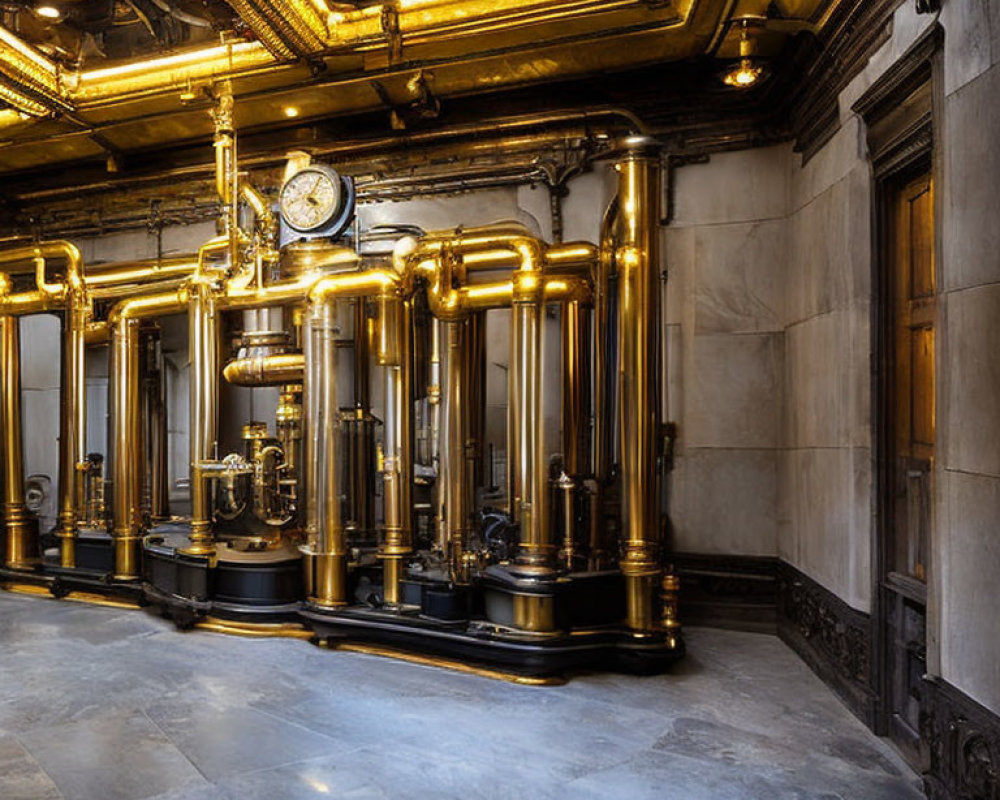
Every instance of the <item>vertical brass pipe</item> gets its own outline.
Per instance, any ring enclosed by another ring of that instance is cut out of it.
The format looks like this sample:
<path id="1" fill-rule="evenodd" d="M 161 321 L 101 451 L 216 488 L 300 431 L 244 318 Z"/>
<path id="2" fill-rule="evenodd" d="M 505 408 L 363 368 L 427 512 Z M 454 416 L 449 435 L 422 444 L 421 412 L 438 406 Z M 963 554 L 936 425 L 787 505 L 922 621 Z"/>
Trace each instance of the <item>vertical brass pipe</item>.
<path id="1" fill-rule="evenodd" d="M 397 605 L 402 602 L 400 582 L 403 576 L 404 559 L 412 551 L 411 500 L 413 454 L 412 448 L 411 343 L 410 339 L 411 319 L 411 304 L 394 293 L 380 299 L 380 329 L 379 364 L 385 367 L 384 482 L 385 528 L 380 553 L 383 565 L 383 593 L 386 604 Z"/>
<path id="2" fill-rule="evenodd" d="M 307 523 L 308 548 L 307 555 L 307 586 L 310 602 L 323 607 L 337 607 L 345 605 L 347 600 L 347 552 L 341 505 L 341 457 L 339 445 L 341 422 L 336 390 L 337 356 L 337 340 L 342 332 L 337 298 L 329 297 L 309 304 L 304 342 L 306 367 L 304 389 L 305 398 Z"/>
<path id="3" fill-rule="evenodd" d="M 604 545 L 605 537 L 604 498 L 611 476 L 615 447 L 614 433 L 617 399 L 616 341 L 617 333 L 613 313 L 617 306 L 617 280 L 614 261 L 618 235 L 619 199 L 616 195 L 609 205 L 602 219 L 598 260 L 593 274 L 594 299 L 593 329 L 594 417 L 592 449 L 594 480 L 590 487 L 589 542 L 589 569 L 598 570 L 603 568 L 608 560 Z"/>
<path id="4" fill-rule="evenodd" d="M 544 441 L 541 367 L 544 314 L 544 290 L 540 269 L 540 255 L 528 244 L 519 250 L 523 265 L 513 274 L 513 292 L 509 381 L 511 459 L 510 463 L 512 508 L 514 519 L 520 526 L 520 548 L 517 560 L 520 569 L 546 575 L 553 570 L 555 551 L 549 524 L 549 481 Z"/>
<path id="5" fill-rule="evenodd" d="M 157 335 L 154 348 L 155 370 L 155 381 L 153 391 L 153 418 L 151 434 L 152 444 L 151 506 L 150 510 L 153 520 L 169 518 L 168 435 L 168 428 L 165 366 L 161 338 Z"/>
<path id="6" fill-rule="evenodd" d="M 16 317 L 5 315 L 0 318 L 0 366 L 2 370 L 2 400 L 1 404 L 4 446 L 4 490 L 5 566 L 14 569 L 32 569 L 37 562 L 37 545 L 35 524 L 24 503 L 24 488 L 21 399 L 19 321 Z"/>
<path id="7" fill-rule="evenodd" d="M 135 448 L 140 445 L 142 436 L 140 408 L 140 320 L 120 316 L 114 324 L 111 349 L 112 411 L 112 497 L 112 532 L 114 547 L 115 577 L 129 580 L 139 576 L 139 544 L 141 525 L 141 471 Z"/>
<path id="8" fill-rule="evenodd" d="M 466 444 L 468 439 L 467 378 L 466 348 L 468 344 L 468 319 L 444 322 L 447 351 L 443 410 L 440 484 L 447 528 L 447 553 L 453 574 L 458 579 L 463 578 L 463 558 L 467 549 L 471 512 L 469 501 L 470 494 L 468 484 L 469 472 L 466 457 Z"/>
<path id="9" fill-rule="evenodd" d="M 212 511 L 210 483 L 202 468 L 203 463 L 213 460 L 218 437 L 219 387 L 219 338 L 218 315 L 211 286 L 206 279 L 192 283 L 188 303 L 189 349 L 190 359 L 190 484 L 192 516 L 191 521 L 190 544 L 183 552 L 195 555 L 211 555 L 215 552 L 212 530 Z"/>
<path id="10" fill-rule="evenodd" d="M 586 322 L 582 305 L 577 299 L 563 304 L 561 324 L 562 359 L 562 411 L 563 457 L 567 474 L 575 478 L 587 473 L 587 355 Z"/>
<path id="11" fill-rule="evenodd" d="M 475 487 L 485 484 L 486 469 L 484 456 L 485 428 L 486 372 L 486 311 L 479 311 L 471 314 L 469 320 L 466 375 L 468 384 L 467 412 L 469 416 L 469 437 L 467 445 L 470 473 L 469 490 L 472 495 L 469 502 L 471 508 L 474 503 L 474 495 Z"/>
<path id="12" fill-rule="evenodd" d="M 63 373 L 61 391 L 60 440 L 60 504 L 58 530 L 61 567 L 68 568 L 75 567 L 75 547 L 78 523 L 84 512 L 85 478 L 88 465 L 85 461 L 86 453 L 86 377 L 85 373 L 86 329 L 89 318 L 89 306 L 84 291 L 71 290 L 67 297 L 67 305 L 63 319 Z"/>
<path id="13" fill-rule="evenodd" d="M 436 479 L 433 491 L 434 521 L 436 528 L 435 542 L 437 551 L 447 555 L 448 549 L 447 523 L 444 510 L 443 469 L 441 456 L 442 378 L 442 358 L 441 343 L 443 322 L 432 316 L 429 322 L 431 329 L 431 349 L 429 371 L 428 401 L 430 416 L 430 430 L 429 434 L 431 453 L 431 462 L 435 470 Z"/>
<path id="14" fill-rule="evenodd" d="M 627 625 L 637 634 L 654 632 L 659 619 L 653 608 L 661 574 L 656 456 L 659 421 L 658 377 L 659 359 L 658 353 L 660 316 L 659 299 L 659 155 L 645 139 L 635 142 L 616 165 L 621 218 L 620 235 L 615 260 L 618 272 L 619 292 L 618 336 L 620 359 L 618 374 L 620 398 L 621 466 L 624 531 L 624 553 L 620 566 L 626 582 Z"/>

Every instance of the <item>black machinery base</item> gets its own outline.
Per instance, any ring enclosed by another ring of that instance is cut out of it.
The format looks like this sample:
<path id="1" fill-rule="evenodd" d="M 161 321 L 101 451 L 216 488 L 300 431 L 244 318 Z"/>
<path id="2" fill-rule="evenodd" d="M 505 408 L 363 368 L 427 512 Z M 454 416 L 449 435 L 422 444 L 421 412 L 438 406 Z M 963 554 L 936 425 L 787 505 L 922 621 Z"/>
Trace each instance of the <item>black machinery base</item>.
<path id="1" fill-rule="evenodd" d="M 567 611 L 557 614 L 559 626 L 570 633 L 526 633 L 496 618 L 496 607 L 504 608 L 503 593 L 520 594 L 530 590 L 523 581 L 492 578 L 465 587 L 429 577 L 411 577 L 404 581 L 404 606 L 392 609 L 383 605 L 378 568 L 352 569 L 348 592 L 355 604 L 331 609 L 302 602 L 301 562 L 295 553 L 221 554 L 214 558 L 184 553 L 187 532 L 180 527 L 153 531 L 143 541 L 143 590 L 146 602 L 157 607 L 180 627 L 190 627 L 206 617 L 261 624 L 297 621 L 315 633 L 316 641 L 335 645 L 348 640 L 526 676 L 541 677 L 582 669 L 618 670 L 641 674 L 662 673 L 685 653 L 681 637 L 662 634 L 636 635 L 620 625 L 623 593 L 619 574 L 613 572 L 570 576 L 539 587 L 538 592 L 554 591 L 557 603 Z"/>
<path id="2" fill-rule="evenodd" d="M 528 634 L 494 627 L 485 622 L 451 623 L 422 617 L 415 612 L 398 612 L 354 607 L 332 610 L 307 605 L 301 612 L 302 618 L 321 640 L 333 645 L 341 641 L 377 644 L 408 652 L 415 652 L 525 676 L 540 677 L 587 669 L 610 670 L 641 674 L 662 673 L 685 654 L 683 640 L 676 636 L 672 642 L 662 635 L 636 636 L 620 627 L 576 630 L 569 634 Z"/>

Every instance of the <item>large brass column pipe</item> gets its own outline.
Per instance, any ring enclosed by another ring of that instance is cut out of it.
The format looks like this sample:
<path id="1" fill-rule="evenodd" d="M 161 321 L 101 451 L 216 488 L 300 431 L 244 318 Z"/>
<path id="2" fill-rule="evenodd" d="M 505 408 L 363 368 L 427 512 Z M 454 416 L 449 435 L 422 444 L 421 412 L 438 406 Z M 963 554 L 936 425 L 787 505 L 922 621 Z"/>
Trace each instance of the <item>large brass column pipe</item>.
<path id="1" fill-rule="evenodd" d="M 457 580 L 467 582 L 468 578 L 463 567 L 471 526 L 471 492 L 466 445 L 469 435 L 467 350 L 469 343 L 469 317 L 458 319 L 450 319 L 443 324 L 446 353 L 444 375 L 439 479 L 442 509 L 447 533 L 445 552 L 452 576 Z"/>
<path id="2" fill-rule="evenodd" d="M 624 553 L 620 563 L 626 584 L 627 624 L 637 636 L 654 632 L 658 622 L 654 607 L 661 571 L 657 479 L 657 440 L 659 424 L 658 378 L 659 358 L 659 202 L 660 172 L 659 153 L 648 139 L 637 139 L 628 141 L 628 149 L 617 165 L 620 218 L 619 235 L 615 257 L 618 276 L 618 330 L 619 352 L 618 379 L 620 399 L 619 422 L 621 434 L 620 453 L 624 526 Z"/>
<path id="3" fill-rule="evenodd" d="M 520 525 L 520 548 L 517 558 L 519 569 L 541 576 L 551 574 L 554 564 L 555 548 L 549 522 L 549 492 L 547 464 L 544 441 L 541 360 L 542 356 L 545 294 L 542 273 L 541 248 L 535 243 L 526 241 L 517 246 L 523 261 L 513 277 L 511 334 L 511 352 L 509 374 L 509 405 L 511 484 L 510 493 L 513 520 Z"/>
<path id="4" fill-rule="evenodd" d="M 400 275 L 384 269 L 337 274 L 319 278 L 308 292 L 304 342 L 306 366 L 304 387 L 305 413 L 306 524 L 307 544 L 304 548 L 308 601 L 322 607 L 340 607 L 347 603 L 347 543 L 341 515 L 340 411 L 337 396 L 337 342 L 342 330 L 340 300 L 357 297 L 395 295 L 399 292 Z"/>
<path id="5" fill-rule="evenodd" d="M 386 293 L 380 298 L 379 330 L 377 361 L 385 370 L 384 464 L 383 468 L 384 486 L 385 529 L 379 552 L 383 565 L 383 595 L 386 603 L 395 606 L 402 602 L 400 582 L 403 575 L 404 560 L 412 551 L 412 502 L 413 456 L 412 431 L 413 401 L 412 397 L 411 308 L 410 302 L 395 294 Z"/>
<path id="6" fill-rule="evenodd" d="M 619 199 L 616 195 L 607 208 L 601 222 L 599 254 L 593 270 L 594 304 L 593 322 L 594 414 L 592 457 L 594 477 L 590 498 L 588 565 L 591 570 L 601 570 L 607 562 L 605 521 L 603 517 L 604 501 L 610 479 L 615 450 L 615 421 L 617 417 L 617 331 L 616 318 L 611 315 L 617 310 L 617 279 L 614 262 L 618 238 Z"/>
<path id="7" fill-rule="evenodd" d="M 89 307 L 83 277 L 83 263 L 79 250 L 69 242 L 59 240 L 0 251 L 0 265 L 31 261 L 35 269 L 35 289 L 11 295 L 9 279 L 5 274 L 1 291 L 4 314 L 19 315 L 60 308 L 64 309 L 63 330 L 63 377 L 61 390 L 59 512 L 58 531 L 62 566 L 72 567 L 75 563 L 75 541 L 77 521 L 82 512 L 86 417 L 84 362 L 85 354 L 85 330 L 89 317 Z M 6 515 L 8 538 L 8 563 L 19 560 L 36 547 L 36 543 L 26 541 L 32 535 L 26 511 L 23 506 L 23 471 L 21 438 L 19 325 L 16 318 L 11 317 L 6 326 L 5 340 L 8 347 L 4 389 L 11 396 L 5 398 L 5 429 L 8 468 L 6 480 Z M 57 259 L 65 262 L 65 277 L 60 282 L 50 282 L 47 273 L 48 261 Z M 11 466 L 15 456 L 18 462 L 16 469 Z"/>
<path id="8" fill-rule="evenodd" d="M 25 507 L 22 438 L 19 332 L 19 318 L 4 314 L 0 319 L 0 374 L 2 378 L 2 397 L 0 401 L 0 420 L 3 426 L 4 450 L 4 488 L 5 566 L 12 569 L 32 569 L 37 561 L 37 533 L 34 520 Z"/>
<path id="9" fill-rule="evenodd" d="M 204 469 L 205 464 L 215 459 L 218 436 L 220 330 L 216 300 L 211 277 L 201 272 L 192 282 L 188 290 L 188 323 L 190 367 L 189 408 L 190 419 L 189 449 L 191 513 L 190 544 L 183 550 L 186 554 L 211 556 L 214 552 L 210 480 Z"/>
<path id="10" fill-rule="evenodd" d="M 142 525 L 140 457 L 136 450 L 142 440 L 140 405 L 140 359 L 139 332 L 141 320 L 184 311 L 186 297 L 183 292 L 174 291 L 149 295 L 121 302 L 109 313 L 109 324 L 112 330 L 111 363 L 112 390 L 111 394 L 112 504 L 112 531 L 115 559 L 115 576 L 120 579 L 136 579 L 139 575 L 139 543 Z"/>

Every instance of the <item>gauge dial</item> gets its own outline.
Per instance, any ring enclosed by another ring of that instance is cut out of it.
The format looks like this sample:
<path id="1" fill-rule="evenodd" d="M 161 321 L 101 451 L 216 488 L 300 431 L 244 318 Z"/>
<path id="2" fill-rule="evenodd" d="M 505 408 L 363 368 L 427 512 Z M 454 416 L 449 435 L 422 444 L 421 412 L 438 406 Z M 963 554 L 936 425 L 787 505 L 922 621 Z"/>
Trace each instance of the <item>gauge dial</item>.
<path id="1" fill-rule="evenodd" d="M 280 211 L 286 223 L 298 231 L 311 231 L 321 227 L 330 221 L 340 209 L 343 194 L 340 179 L 336 172 L 326 167 L 318 166 L 310 166 L 294 174 L 282 187 L 279 200 Z"/>

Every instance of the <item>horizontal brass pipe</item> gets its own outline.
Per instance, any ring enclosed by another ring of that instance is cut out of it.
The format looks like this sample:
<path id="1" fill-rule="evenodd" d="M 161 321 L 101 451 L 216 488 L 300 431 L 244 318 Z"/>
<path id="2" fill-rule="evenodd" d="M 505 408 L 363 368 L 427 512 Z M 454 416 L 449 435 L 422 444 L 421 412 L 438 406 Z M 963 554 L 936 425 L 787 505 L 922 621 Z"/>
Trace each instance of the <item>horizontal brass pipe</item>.
<path id="1" fill-rule="evenodd" d="M 300 383 L 303 379 L 305 363 L 304 355 L 300 353 L 284 353 L 235 359 L 228 362 L 223 369 L 223 375 L 226 381 L 232 385 L 248 387 L 275 386 L 292 383 Z"/>
<path id="2" fill-rule="evenodd" d="M 341 162 L 346 160 L 369 161 L 379 153 L 406 152 L 439 145 L 453 149 L 455 143 L 470 138 L 478 151 L 508 149 L 505 143 L 496 143 L 496 137 L 524 130 L 583 124 L 584 128 L 575 127 L 569 132 L 578 137 L 586 136 L 588 127 L 599 131 L 609 126 L 608 120 L 621 119 L 625 128 L 640 134 L 646 129 L 641 120 L 626 109 L 610 107 L 587 109 L 564 109 L 555 111 L 488 118 L 475 123 L 462 124 L 438 130 L 376 138 L 347 140 L 311 148 L 314 157 Z M 43 189 L 18 193 L 14 196 L 20 203 L 36 203 L 100 192 L 120 192 L 170 180 L 195 179 L 215 174 L 215 161 L 183 167 L 175 167 L 164 173 L 95 182 L 68 188 Z M 285 163 L 284 153 L 268 152 L 242 157 L 240 163 L 241 169 L 263 169 Z M 547 134 L 540 134 L 527 143 L 532 152 L 547 140 L 553 142 L 563 138 L 562 128 Z M 54 140 L 40 139 L 41 143 Z"/>

